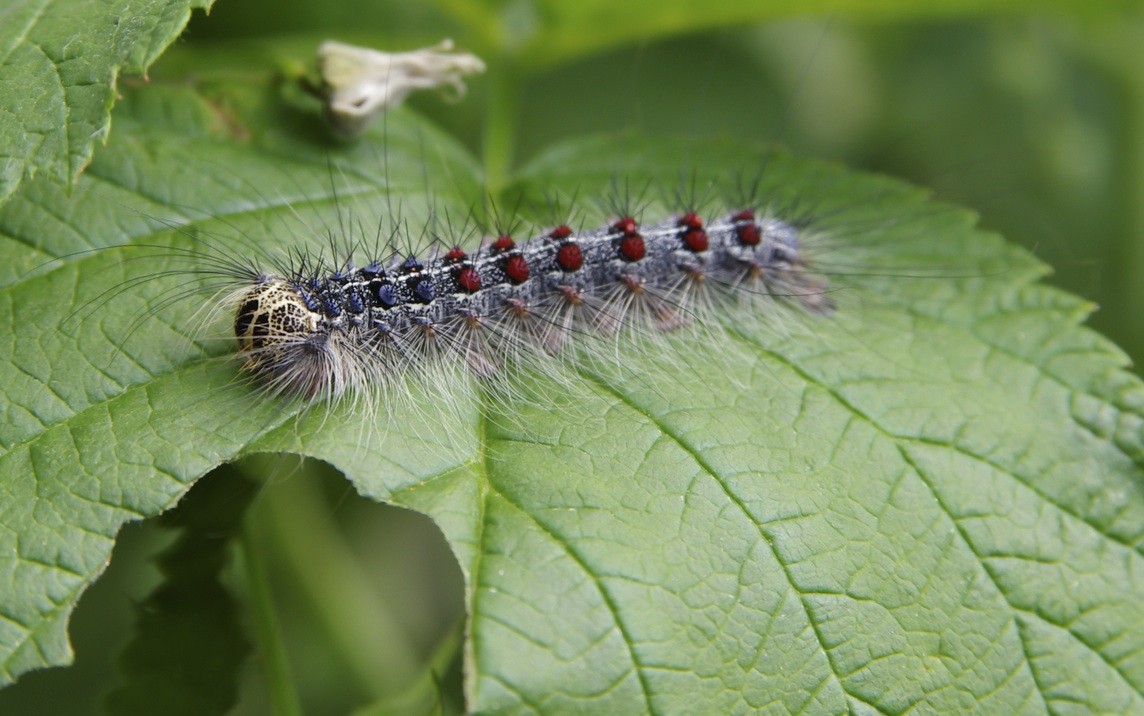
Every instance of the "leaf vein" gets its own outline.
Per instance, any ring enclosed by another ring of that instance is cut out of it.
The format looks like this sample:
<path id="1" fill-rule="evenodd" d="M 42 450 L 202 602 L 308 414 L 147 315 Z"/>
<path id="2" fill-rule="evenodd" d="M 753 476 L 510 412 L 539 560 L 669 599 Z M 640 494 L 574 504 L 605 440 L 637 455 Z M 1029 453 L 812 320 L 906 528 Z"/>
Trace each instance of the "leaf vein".
<path id="1" fill-rule="evenodd" d="M 605 606 L 611 614 L 613 622 L 627 649 L 648 713 L 655 714 L 656 710 L 651 699 L 651 691 L 635 648 L 635 642 L 620 614 L 619 606 L 596 572 L 592 570 L 579 552 L 566 540 L 554 532 L 522 506 L 490 483 L 490 489 L 525 516 L 562 549 L 596 587 Z"/>
<path id="2" fill-rule="evenodd" d="M 789 586 L 799 597 L 800 607 L 825 658 L 829 675 L 843 693 L 848 693 L 833 662 L 830 651 L 816 621 L 812 618 L 812 613 L 790 571 L 790 567 L 783 559 L 767 531 L 763 522 L 755 517 L 745 503 L 726 483 L 698 449 L 689 443 L 684 436 L 678 434 L 656 416 L 641 406 L 636 404 L 626 395 L 620 392 L 600 376 L 584 368 L 579 368 L 578 372 L 585 378 L 642 416 L 664 436 L 671 440 L 695 460 L 700 469 L 711 477 L 730 501 L 758 531 L 760 539 L 765 543 L 782 571 Z"/>

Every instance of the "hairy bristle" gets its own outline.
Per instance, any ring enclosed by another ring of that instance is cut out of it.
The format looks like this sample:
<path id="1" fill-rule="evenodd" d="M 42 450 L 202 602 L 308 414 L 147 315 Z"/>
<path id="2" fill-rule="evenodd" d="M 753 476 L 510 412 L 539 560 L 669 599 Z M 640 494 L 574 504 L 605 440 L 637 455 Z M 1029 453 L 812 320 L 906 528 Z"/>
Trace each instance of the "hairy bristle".
<path id="1" fill-rule="evenodd" d="M 519 363 L 561 354 L 571 341 L 668 332 L 685 327 L 713 301 L 758 297 L 792 303 L 811 313 L 825 314 L 834 310 L 823 279 L 811 272 L 795 226 L 773 218 L 759 219 L 753 210 L 740 210 L 706 222 L 694 210 L 647 226 L 627 214 L 599 229 L 576 232 L 564 224 L 522 243 L 503 233 L 472 255 L 457 247 L 424 259 L 414 256 L 329 267 L 313 257 L 300 258 L 281 275 L 260 274 L 251 286 L 235 294 L 235 332 L 246 370 L 273 392 L 317 400 L 336 398 L 346 391 L 368 391 L 440 365 L 461 366 L 477 378 L 502 384 Z"/>

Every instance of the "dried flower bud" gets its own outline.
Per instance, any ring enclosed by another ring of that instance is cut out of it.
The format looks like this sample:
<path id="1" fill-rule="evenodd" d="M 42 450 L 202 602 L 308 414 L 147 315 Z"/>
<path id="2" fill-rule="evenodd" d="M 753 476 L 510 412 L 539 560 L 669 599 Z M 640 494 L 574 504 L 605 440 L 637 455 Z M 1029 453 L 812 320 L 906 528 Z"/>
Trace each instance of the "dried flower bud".
<path id="1" fill-rule="evenodd" d="M 412 91 L 422 89 L 451 88 L 453 99 L 459 99 L 466 92 L 463 76 L 484 72 L 486 66 L 477 56 L 462 52 L 453 52 L 453 42 L 447 39 L 436 45 L 404 53 L 389 53 L 332 41 L 323 42 L 318 51 L 320 70 L 326 92 L 326 111 L 336 131 L 349 136 L 359 134 L 378 116 L 389 108 L 399 106 Z"/>

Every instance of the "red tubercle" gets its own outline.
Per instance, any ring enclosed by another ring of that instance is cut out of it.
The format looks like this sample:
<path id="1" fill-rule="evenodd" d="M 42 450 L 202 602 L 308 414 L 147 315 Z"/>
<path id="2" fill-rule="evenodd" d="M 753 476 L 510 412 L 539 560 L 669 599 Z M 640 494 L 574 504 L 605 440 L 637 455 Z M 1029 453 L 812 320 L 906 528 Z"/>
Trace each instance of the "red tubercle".
<path id="1" fill-rule="evenodd" d="M 456 273 L 456 281 L 458 288 L 467 293 L 474 293 L 481 289 L 481 282 L 480 275 L 473 266 L 464 266 Z"/>
<path id="2" fill-rule="evenodd" d="M 573 232 L 569 226 L 562 224 L 551 230 L 548 236 L 552 239 L 557 240 L 564 240 L 571 236 Z"/>
<path id="3" fill-rule="evenodd" d="M 626 234 L 620 241 L 618 248 L 619 255 L 625 260 L 629 262 L 633 262 L 641 260 L 646 254 L 646 247 L 643 237 L 637 233 Z"/>
<path id="4" fill-rule="evenodd" d="M 515 248 L 515 243 L 510 235 L 504 234 L 496 239 L 491 245 L 491 249 L 498 251 L 508 251 Z"/>
<path id="5" fill-rule="evenodd" d="M 529 267 L 526 259 L 520 254 L 514 254 L 505 259 L 504 268 L 505 274 L 513 284 L 520 284 L 528 280 L 530 273 Z"/>
<path id="6" fill-rule="evenodd" d="M 685 248 L 694 253 L 706 251 L 709 247 L 709 240 L 705 230 L 703 221 L 696 212 L 691 211 L 686 213 L 679 218 L 677 225 L 684 230 L 680 237 Z"/>
<path id="7" fill-rule="evenodd" d="M 445 254 L 445 259 L 450 262 L 460 262 L 467 258 L 466 252 L 458 246 L 454 246 Z"/>
<path id="8" fill-rule="evenodd" d="M 572 272 L 577 271 L 582 267 L 583 259 L 582 252 L 580 246 L 573 242 L 567 242 L 560 245 L 556 254 L 556 263 L 564 272 Z"/>
<path id="9" fill-rule="evenodd" d="M 613 228 L 627 236 L 637 235 L 639 226 L 632 216 L 626 216 L 621 218 L 613 224 Z"/>
<path id="10" fill-rule="evenodd" d="M 681 216 L 678 222 L 678 227 L 694 230 L 700 230 L 704 228 L 704 224 L 703 221 L 696 212 L 692 211 L 686 213 Z"/>
<path id="11" fill-rule="evenodd" d="M 761 235 L 758 224 L 750 223 L 737 227 L 736 231 L 736 235 L 740 244 L 748 246 L 754 246 L 759 244 L 761 240 Z"/>
<path id="12" fill-rule="evenodd" d="M 638 232 L 639 226 L 632 216 L 623 216 L 612 225 L 613 229 L 624 234 L 618 245 L 618 252 L 621 258 L 629 262 L 634 262 L 643 258 L 646 254 L 646 247 L 642 236 Z"/>
<path id="13" fill-rule="evenodd" d="M 698 253 L 709 250 L 709 240 L 706 232 L 701 229 L 687 229 L 682 236 L 682 242 L 685 248 L 694 253 Z"/>
<path id="14" fill-rule="evenodd" d="M 755 212 L 749 209 L 740 211 L 732 216 L 732 220 L 738 223 L 735 229 L 736 237 L 741 245 L 750 246 L 754 246 L 759 244 L 761 240 L 761 232 L 755 220 Z"/>

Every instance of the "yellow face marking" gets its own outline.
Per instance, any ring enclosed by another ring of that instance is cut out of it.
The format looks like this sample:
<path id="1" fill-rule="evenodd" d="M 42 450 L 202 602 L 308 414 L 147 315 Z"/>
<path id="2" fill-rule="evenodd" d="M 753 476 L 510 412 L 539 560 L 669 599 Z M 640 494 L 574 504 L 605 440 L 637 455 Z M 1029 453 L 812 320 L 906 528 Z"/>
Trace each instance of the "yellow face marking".
<path id="1" fill-rule="evenodd" d="M 290 346 L 295 346 L 317 332 L 320 316 L 307 308 L 300 295 L 286 281 L 275 279 L 255 286 L 240 299 L 235 322 L 235 334 L 240 346 L 240 351 L 248 356 L 249 364 L 255 365 L 274 360 L 273 356 L 277 351 Z"/>

